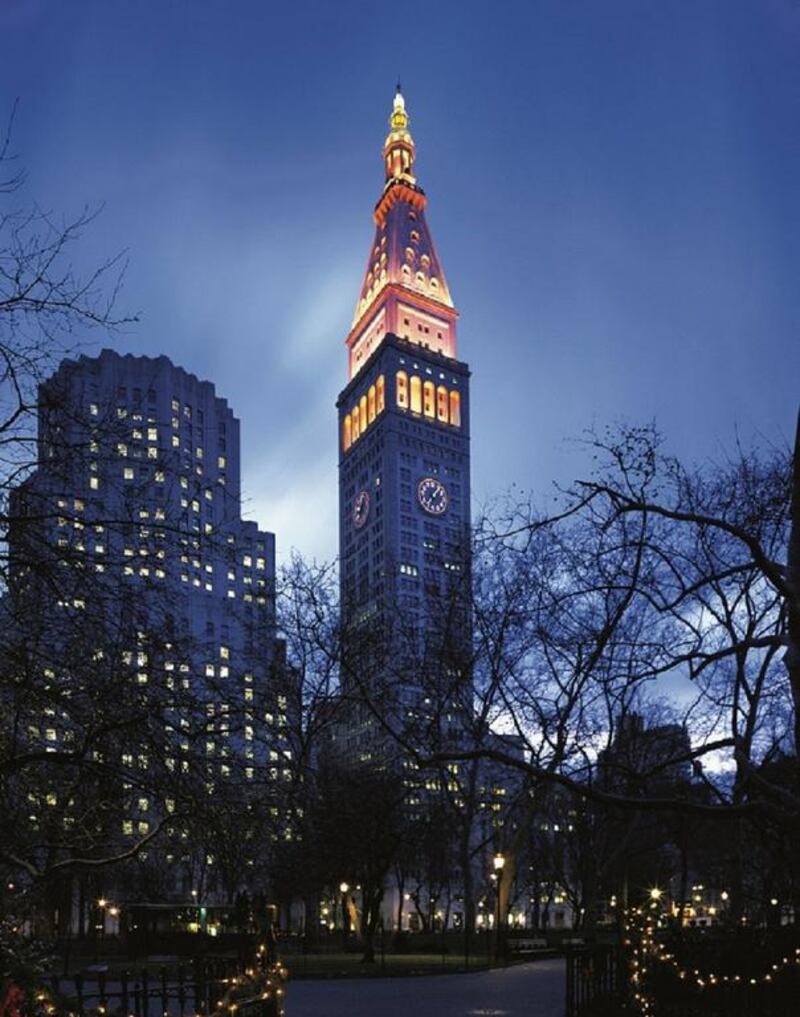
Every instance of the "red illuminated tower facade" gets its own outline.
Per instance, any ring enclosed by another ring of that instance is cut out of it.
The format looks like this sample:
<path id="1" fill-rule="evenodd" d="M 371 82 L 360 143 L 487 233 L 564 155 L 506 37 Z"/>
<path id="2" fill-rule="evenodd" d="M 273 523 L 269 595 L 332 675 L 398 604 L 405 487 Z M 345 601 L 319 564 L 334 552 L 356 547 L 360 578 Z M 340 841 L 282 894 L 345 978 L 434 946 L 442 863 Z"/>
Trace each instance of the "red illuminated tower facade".
<path id="1" fill-rule="evenodd" d="M 350 332 L 346 338 L 348 381 L 337 402 L 339 414 L 339 506 L 342 613 L 350 644 L 371 645 L 343 674 L 343 686 L 378 687 L 408 716 L 419 713 L 430 699 L 432 671 L 442 672 L 442 640 L 449 641 L 447 673 L 463 682 L 469 650 L 469 627 L 466 607 L 453 612 L 454 595 L 469 585 L 470 470 L 469 447 L 469 368 L 457 358 L 457 313 L 425 218 L 427 199 L 415 176 L 415 150 L 404 100 L 398 85 L 383 151 L 386 183 L 374 210 L 375 233 Z M 459 647 L 454 647 L 452 636 L 444 634 L 439 620 L 446 616 L 457 621 Z"/>

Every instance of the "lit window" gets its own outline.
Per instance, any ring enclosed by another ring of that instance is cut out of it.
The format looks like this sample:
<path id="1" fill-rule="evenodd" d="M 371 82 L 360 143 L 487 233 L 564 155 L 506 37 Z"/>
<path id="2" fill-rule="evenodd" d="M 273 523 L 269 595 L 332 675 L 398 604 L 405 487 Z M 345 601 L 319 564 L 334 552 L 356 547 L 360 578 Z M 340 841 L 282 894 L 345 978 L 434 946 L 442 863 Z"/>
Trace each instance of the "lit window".
<path id="1" fill-rule="evenodd" d="M 435 387 L 433 381 L 425 380 L 423 388 L 423 402 L 424 414 L 426 417 L 435 418 Z"/>
<path id="2" fill-rule="evenodd" d="M 89 407 L 90 414 L 93 416 L 97 416 L 99 412 L 99 406 L 95 403 L 91 403 Z"/>
<path id="3" fill-rule="evenodd" d="M 123 472 L 124 480 L 132 480 L 134 477 L 134 471 L 132 467 L 125 467 Z"/>
<path id="4" fill-rule="evenodd" d="M 405 371 L 398 371 L 396 375 L 396 401 L 398 406 L 405 409 L 408 409 L 408 377 Z"/>
<path id="5" fill-rule="evenodd" d="M 352 443 L 352 432 L 351 419 L 349 413 L 345 415 L 343 422 L 342 443 L 343 451 L 348 451 Z"/>
<path id="6" fill-rule="evenodd" d="M 366 429 L 368 425 L 367 400 L 366 395 L 362 395 L 359 402 L 359 412 L 360 432 L 363 433 Z"/>
<path id="7" fill-rule="evenodd" d="M 219 653 L 221 659 L 226 660 L 230 660 L 230 649 L 226 646 L 220 646 Z"/>
<path id="8" fill-rule="evenodd" d="M 221 454 L 218 458 L 218 468 L 222 469 L 226 469 L 226 457 Z"/>
<path id="9" fill-rule="evenodd" d="M 156 442 L 158 439 L 158 435 L 157 428 L 153 427 L 149 427 L 147 431 L 147 435 L 148 441 L 152 442 Z"/>
<path id="10" fill-rule="evenodd" d="M 460 406 L 460 393 L 456 391 L 450 391 L 450 423 L 456 427 L 460 427 L 461 423 Z"/>
<path id="11" fill-rule="evenodd" d="M 376 414 L 380 414 L 385 408 L 385 386 L 384 375 L 380 375 L 377 380 L 376 385 Z"/>
<path id="12" fill-rule="evenodd" d="M 376 413 L 376 399 L 375 386 L 371 384 L 368 390 L 367 403 L 368 422 L 371 423 L 374 421 Z"/>
<path id="13" fill-rule="evenodd" d="M 352 439 L 354 443 L 360 437 L 359 413 L 358 408 L 354 408 L 351 414 L 352 428 Z"/>
<path id="14" fill-rule="evenodd" d="M 418 375 L 413 375 L 410 380 L 410 408 L 413 413 L 422 413 L 422 404 L 421 393 L 422 385 L 421 380 Z"/>
<path id="15" fill-rule="evenodd" d="M 445 386 L 439 385 L 437 391 L 437 417 L 440 422 L 447 423 L 449 418 L 448 411 L 448 392 Z"/>
<path id="16" fill-rule="evenodd" d="M 90 489 L 94 490 L 98 490 L 100 485 L 99 477 L 94 476 L 90 476 L 89 483 Z"/>

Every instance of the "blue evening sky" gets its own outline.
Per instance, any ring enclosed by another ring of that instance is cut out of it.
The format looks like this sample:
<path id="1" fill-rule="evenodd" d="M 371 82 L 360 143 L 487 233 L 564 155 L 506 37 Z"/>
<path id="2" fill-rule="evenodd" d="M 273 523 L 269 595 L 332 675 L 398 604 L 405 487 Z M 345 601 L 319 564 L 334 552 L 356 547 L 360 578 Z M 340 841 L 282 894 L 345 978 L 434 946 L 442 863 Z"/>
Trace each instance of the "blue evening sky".
<path id="1" fill-rule="evenodd" d="M 568 442 L 590 424 L 656 418 L 678 454 L 711 456 L 738 431 L 787 441 L 800 398 L 800 116 L 800 2 L 789 0 L 555 0 L 403 3 L 241 0 L 3 0 L 0 4 L 0 112 L 20 96 L 14 147 L 29 170 L 28 196 L 61 213 L 103 202 L 106 208 L 76 254 L 83 265 L 126 247 L 131 258 L 122 303 L 143 320 L 111 343 L 123 352 L 160 354 L 216 384 L 242 421 L 245 513 L 277 533 L 278 547 L 326 557 L 336 554 L 336 394 L 345 381 L 345 340 L 372 236 L 371 210 L 382 186 L 381 149 L 395 81 L 401 76 L 418 148 L 418 178 L 429 195 L 428 218 L 461 317 L 460 353 L 473 369 L 473 484 L 476 509 L 514 484 L 545 499 L 553 484 L 586 470 L 580 453 Z"/>

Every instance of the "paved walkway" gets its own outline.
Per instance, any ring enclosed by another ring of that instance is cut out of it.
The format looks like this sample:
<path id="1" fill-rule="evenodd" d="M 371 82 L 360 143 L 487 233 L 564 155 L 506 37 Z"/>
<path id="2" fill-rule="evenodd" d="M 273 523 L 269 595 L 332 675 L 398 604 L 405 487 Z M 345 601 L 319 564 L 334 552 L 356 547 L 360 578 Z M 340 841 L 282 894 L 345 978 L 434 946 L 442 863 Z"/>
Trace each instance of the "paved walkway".
<path id="1" fill-rule="evenodd" d="M 564 1017 L 564 962 L 560 959 L 546 959 L 531 963 L 511 966 L 505 969 L 467 974 L 414 977 L 296 981 L 288 983 L 286 1017 Z"/>

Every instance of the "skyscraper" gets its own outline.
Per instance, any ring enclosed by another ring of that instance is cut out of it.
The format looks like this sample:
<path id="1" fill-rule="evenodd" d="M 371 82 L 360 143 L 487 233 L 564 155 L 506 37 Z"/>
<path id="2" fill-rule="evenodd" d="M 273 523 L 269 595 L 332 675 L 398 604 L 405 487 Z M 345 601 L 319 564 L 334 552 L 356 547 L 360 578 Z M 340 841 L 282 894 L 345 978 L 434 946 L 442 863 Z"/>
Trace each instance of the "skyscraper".
<path id="1" fill-rule="evenodd" d="M 287 691 L 278 680 L 280 649 L 275 632 L 275 537 L 241 516 L 239 421 L 211 384 L 175 366 L 165 357 L 138 357 L 105 350 L 98 356 L 67 360 L 41 388 L 37 468 L 15 491 L 11 535 L 11 594 L 3 605 L 24 638 L 35 622 L 39 660 L 47 661 L 43 691 L 51 696 L 46 718 L 30 717 L 29 736 L 55 752 L 83 744 L 86 759 L 102 764 L 114 807 L 114 828 L 96 826 L 95 847 L 101 851 L 103 838 L 131 842 L 148 836 L 173 811 L 185 813 L 184 823 L 223 802 L 232 811 L 279 799 L 278 788 L 289 779 L 286 736 Z M 166 893 L 188 901 L 190 887 L 203 887 L 206 901 L 237 891 L 236 880 L 253 880 L 251 867 L 264 842 L 241 843 L 241 856 L 223 873 L 220 855 L 177 821 L 168 827 L 158 863 Z M 64 829 L 75 828 L 69 804 L 61 801 Z M 92 694 L 105 727 L 91 713 Z M 106 699 L 106 682 L 119 696 Z M 92 666 L 80 667 L 80 652 Z M 44 819 L 32 811 L 33 826 Z M 186 812 L 190 799 L 201 804 Z M 90 708 L 78 712 L 86 696 Z"/>
<path id="2" fill-rule="evenodd" d="M 436 713 L 439 730 L 446 717 L 455 731 L 459 722 L 447 698 L 468 680 L 469 614 L 463 596 L 469 582 L 470 470 L 469 445 L 469 369 L 457 359 L 456 310 L 425 217 L 427 199 L 415 176 L 415 150 L 403 95 L 397 87 L 383 151 L 386 182 L 374 210 L 375 232 L 347 343 L 348 382 L 339 397 L 339 508 L 342 615 L 347 647 L 342 690 L 355 704 L 364 692 L 399 717 L 421 720 Z M 375 750 L 368 710 L 358 719 L 358 706 L 352 707 L 349 754 L 369 759 Z"/>

